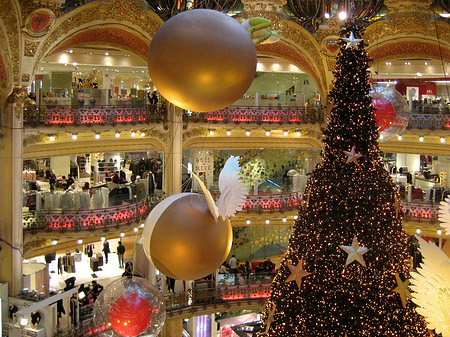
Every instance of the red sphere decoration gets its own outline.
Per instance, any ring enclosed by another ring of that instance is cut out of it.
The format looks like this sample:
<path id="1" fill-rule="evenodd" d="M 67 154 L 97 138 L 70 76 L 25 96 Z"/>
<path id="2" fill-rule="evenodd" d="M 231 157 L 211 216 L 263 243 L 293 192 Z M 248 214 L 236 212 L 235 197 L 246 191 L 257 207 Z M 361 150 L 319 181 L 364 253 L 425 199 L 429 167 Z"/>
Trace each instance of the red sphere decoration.
<path id="1" fill-rule="evenodd" d="M 129 337 L 138 336 L 147 329 L 152 317 L 152 308 L 149 302 L 141 295 L 134 293 L 127 293 L 116 300 L 111 307 L 109 314 L 109 321 L 114 331 L 122 336 Z"/>
<path id="2" fill-rule="evenodd" d="M 374 113 L 376 121 L 376 125 L 379 127 L 379 133 L 391 127 L 394 123 L 396 119 L 396 112 L 395 108 L 390 101 L 384 98 L 378 97 L 374 97 L 372 103 L 375 109 Z"/>

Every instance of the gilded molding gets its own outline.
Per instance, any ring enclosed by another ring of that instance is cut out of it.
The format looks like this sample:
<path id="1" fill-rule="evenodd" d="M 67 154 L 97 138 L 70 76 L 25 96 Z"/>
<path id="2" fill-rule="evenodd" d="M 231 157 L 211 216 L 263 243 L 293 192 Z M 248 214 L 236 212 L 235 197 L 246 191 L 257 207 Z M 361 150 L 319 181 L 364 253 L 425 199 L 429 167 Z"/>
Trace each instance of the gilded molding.
<path id="1" fill-rule="evenodd" d="M 33 57 L 35 54 L 37 50 L 40 43 L 39 41 L 31 41 L 26 39 L 25 42 L 24 56 Z"/>
<path id="2" fill-rule="evenodd" d="M 31 78 L 30 74 L 26 73 L 22 73 L 22 82 L 29 82 L 30 80 L 30 76 Z"/>
<path id="3" fill-rule="evenodd" d="M 37 134 L 39 135 L 31 135 L 23 138 L 23 147 L 28 147 L 26 146 L 42 143 L 44 143 L 46 138 L 47 138 L 46 136 L 42 134 Z"/>
<path id="4" fill-rule="evenodd" d="M 25 99 L 28 95 L 27 88 L 21 87 L 14 87 L 11 93 L 8 97 L 7 99 L 7 103 L 12 104 L 14 104 L 14 114 L 17 119 L 21 119 L 20 118 L 23 112 L 23 108 L 22 105 Z"/>
<path id="5" fill-rule="evenodd" d="M 3 23 L 6 28 L 7 33 L 8 37 L 9 47 L 11 62 L 13 81 L 19 82 L 19 75 L 20 53 L 21 49 L 20 44 L 21 32 L 19 26 L 20 18 L 12 1 L 13 0 L 6 0 L 2 2 L 2 9 L 0 12 L 0 19 Z"/>
<path id="6" fill-rule="evenodd" d="M 207 137 L 208 135 L 209 134 L 207 129 L 205 128 L 197 128 L 184 132 L 183 133 L 183 142 L 184 142 L 192 138 L 199 137 Z"/>

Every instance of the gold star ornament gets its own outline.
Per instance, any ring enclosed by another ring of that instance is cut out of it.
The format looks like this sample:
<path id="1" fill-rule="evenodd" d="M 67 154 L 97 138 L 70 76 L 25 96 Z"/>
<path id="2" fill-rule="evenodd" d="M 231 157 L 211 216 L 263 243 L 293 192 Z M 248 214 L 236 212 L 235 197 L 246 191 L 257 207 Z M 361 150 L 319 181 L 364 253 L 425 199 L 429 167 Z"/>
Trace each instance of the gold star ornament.
<path id="1" fill-rule="evenodd" d="M 307 276 L 311 274 L 303 269 L 303 259 L 301 259 L 299 263 L 295 266 L 290 264 L 288 264 L 288 268 L 289 268 L 291 273 L 288 277 L 285 282 L 286 283 L 293 281 L 296 281 L 297 285 L 300 290 L 301 288 L 302 279 Z"/>
<path id="2" fill-rule="evenodd" d="M 266 335 L 269 331 L 271 325 L 274 321 L 275 320 L 274 315 L 276 310 L 276 306 L 273 306 L 269 311 L 267 320 L 266 321 L 266 327 L 264 332 Z"/>
<path id="3" fill-rule="evenodd" d="M 356 236 L 354 236 L 351 246 L 340 245 L 339 247 L 347 253 L 348 255 L 346 262 L 346 265 L 348 265 L 354 261 L 355 261 L 359 262 L 362 266 L 366 267 L 366 265 L 363 256 L 369 249 L 369 248 L 364 247 L 360 247 Z"/>
<path id="4" fill-rule="evenodd" d="M 358 166 L 359 165 L 358 160 L 358 159 L 364 155 L 357 153 L 354 145 L 351 150 L 352 151 L 343 151 L 347 157 L 346 165 L 347 164 L 353 163 Z"/>
<path id="5" fill-rule="evenodd" d="M 364 39 L 356 39 L 352 31 L 350 34 L 350 37 L 341 39 L 348 43 L 347 44 L 345 48 L 346 49 L 351 48 L 349 47 L 354 47 L 355 49 L 359 49 L 357 45 L 359 42 L 363 40 Z"/>
<path id="6" fill-rule="evenodd" d="M 393 289 L 393 291 L 399 293 L 401 299 L 402 305 L 405 309 L 406 305 L 406 299 L 408 298 L 412 298 L 412 296 L 408 288 L 410 283 L 409 279 L 408 279 L 403 282 L 398 274 L 399 273 L 395 273 L 396 283 L 397 281 L 397 287 Z"/>

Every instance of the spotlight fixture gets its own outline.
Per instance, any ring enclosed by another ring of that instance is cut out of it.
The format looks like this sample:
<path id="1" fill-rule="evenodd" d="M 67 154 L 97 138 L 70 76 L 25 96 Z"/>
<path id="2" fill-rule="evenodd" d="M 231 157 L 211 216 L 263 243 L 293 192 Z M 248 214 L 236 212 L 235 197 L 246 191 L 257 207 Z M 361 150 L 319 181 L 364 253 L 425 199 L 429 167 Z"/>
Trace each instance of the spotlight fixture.
<path id="1" fill-rule="evenodd" d="M 283 218 L 282 221 L 284 223 L 286 223 L 287 222 L 287 218 Z"/>
<path id="2" fill-rule="evenodd" d="M 105 52 L 104 55 L 107 56 L 110 54 L 107 52 Z"/>
<path id="3" fill-rule="evenodd" d="M 422 136 L 420 136 L 419 139 L 420 142 L 424 142 L 424 137 Z"/>
<path id="4" fill-rule="evenodd" d="M 270 224 L 270 220 L 268 218 L 265 222 L 267 225 Z"/>
<path id="5" fill-rule="evenodd" d="M 72 54 L 73 52 L 73 50 L 71 49 L 67 51 L 69 52 L 68 53 Z"/>
<path id="6" fill-rule="evenodd" d="M 439 229 L 438 228 L 437 233 L 439 236 L 442 235 L 442 231 L 443 230 Z"/>
<path id="7" fill-rule="evenodd" d="M 98 133 L 96 133 L 94 137 L 96 139 L 100 139 L 100 134 Z"/>
<path id="8" fill-rule="evenodd" d="M 130 137 L 135 137 L 136 135 L 136 134 L 133 130 L 130 135 L 132 136 Z"/>
<path id="9" fill-rule="evenodd" d="M 247 130 L 246 132 L 246 136 L 250 136 L 251 132 Z"/>
<path id="10" fill-rule="evenodd" d="M 78 243 L 79 245 L 83 243 L 83 240 L 82 239 L 78 239 L 77 241 L 77 245 Z"/>
<path id="11" fill-rule="evenodd" d="M 301 136 L 301 131 L 296 131 L 296 135 L 299 136 Z"/>
<path id="12" fill-rule="evenodd" d="M 136 226 L 133 230 L 135 233 L 138 232 L 138 228 Z"/>
<path id="13" fill-rule="evenodd" d="M 120 233 L 120 237 L 123 238 L 125 235 L 125 233 Z"/>
<path id="14" fill-rule="evenodd" d="M 209 135 L 214 135 L 214 130 L 209 130 Z"/>
<path id="15" fill-rule="evenodd" d="M 28 323 L 28 319 L 23 317 L 21 318 L 20 319 L 19 324 L 23 329 Z"/>
<path id="16" fill-rule="evenodd" d="M 421 233 L 421 229 L 419 227 L 417 230 L 416 228 L 416 233 L 419 234 Z"/>
<path id="17" fill-rule="evenodd" d="M 227 136 L 230 136 L 231 135 L 231 131 L 229 130 L 226 131 Z"/>
<path id="18" fill-rule="evenodd" d="M 50 141 L 54 141 L 56 137 L 54 135 L 50 135 L 49 138 Z"/>
<path id="19" fill-rule="evenodd" d="M 119 138 L 120 137 L 120 133 L 118 132 L 116 132 L 115 135 L 116 138 Z"/>
<path id="20" fill-rule="evenodd" d="M 251 220 L 247 220 L 246 223 L 248 225 L 250 225 L 251 224 Z"/>
<path id="21" fill-rule="evenodd" d="M 270 136 L 270 131 L 266 131 L 265 134 L 266 136 Z"/>
<path id="22" fill-rule="evenodd" d="M 145 226 L 145 223 L 143 223 L 139 226 L 142 228 L 146 227 Z"/>
<path id="23" fill-rule="evenodd" d="M 403 139 L 401 135 L 399 135 L 398 138 L 399 141 L 403 141 L 401 140 Z"/>
<path id="24" fill-rule="evenodd" d="M 441 137 L 440 140 L 441 143 L 445 143 L 446 139 L 445 141 L 445 137 Z"/>
<path id="25" fill-rule="evenodd" d="M 141 137 L 144 137 L 146 134 L 143 130 L 140 134 Z"/>
<path id="26" fill-rule="evenodd" d="M 288 136 L 288 131 L 284 131 L 283 134 L 284 136 Z"/>
<path id="27" fill-rule="evenodd" d="M 57 245 L 58 242 L 56 241 L 58 240 L 52 240 L 51 244 L 52 242 L 52 245 L 56 246 L 54 245 Z"/>
<path id="28" fill-rule="evenodd" d="M 78 134 L 72 134 L 72 138 L 71 136 L 72 140 L 76 140 L 78 136 L 76 135 Z"/>

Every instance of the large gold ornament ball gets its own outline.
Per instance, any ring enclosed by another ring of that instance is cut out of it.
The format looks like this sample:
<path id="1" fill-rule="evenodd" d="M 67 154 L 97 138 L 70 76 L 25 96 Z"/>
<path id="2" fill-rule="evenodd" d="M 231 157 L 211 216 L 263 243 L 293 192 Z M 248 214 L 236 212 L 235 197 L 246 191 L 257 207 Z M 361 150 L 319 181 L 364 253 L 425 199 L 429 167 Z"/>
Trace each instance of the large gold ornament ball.
<path id="1" fill-rule="evenodd" d="M 220 218 L 216 221 L 210 213 L 204 194 L 190 193 L 180 193 L 167 198 L 161 202 L 151 211 L 146 220 L 142 238 L 144 250 L 147 256 L 152 262 L 156 268 L 166 275 L 176 279 L 191 280 L 199 279 L 216 271 L 225 260 L 230 251 L 232 243 L 232 231 L 230 221 Z"/>
<path id="2" fill-rule="evenodd" d="M 234 19 L 221 12 L 205 9 L 196 9 L 181 13 L 168 20 L 158 29 L 151 42 L 148 54 L 148 68 L 151 79 L 162 96 L 172 103 L 184 109 L 199 112 L 213 111 L 225 108 L 234 103 L 243 96 L 250 86 L 255 76 L 257 60 L 255 47 L 247 31 Z"/>

